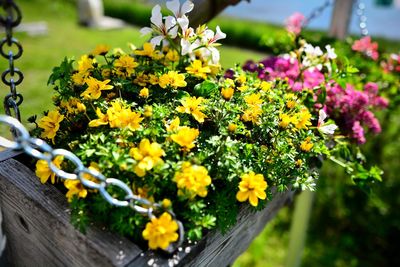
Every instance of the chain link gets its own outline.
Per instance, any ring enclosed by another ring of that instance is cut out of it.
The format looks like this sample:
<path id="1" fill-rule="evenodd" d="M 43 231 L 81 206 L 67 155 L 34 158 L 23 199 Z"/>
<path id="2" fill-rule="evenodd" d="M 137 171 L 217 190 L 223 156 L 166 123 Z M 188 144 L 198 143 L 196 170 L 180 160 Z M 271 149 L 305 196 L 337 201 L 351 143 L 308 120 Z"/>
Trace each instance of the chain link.
<path id="1" fill-rule="evenodd" d="M 13 141 L 0 136 L 0 146 L 6 148 L 14 150 L 21 150 L 30 156 L 34 158 L 46 161 L 52 171 L 60 178 L 68 180 L 79 180 L 83 186 L 89 189 L 96 189 L 106 201 L 112 205 L 119 207 L 128 207 L 141 214 L 148 216 L 150 219 L 156 217 L 155 214 L 163 210 L 161 205 L 135 195 L 129 186 L 125 183 L 118 179 L 112 178 L 107 178 L 99 172 L 92 169 L 86 168 L 80 159 L 76 155 L 69 151 L 64 149 L 54 149 L 44 141 L 40 139 L 32 137 L 23 125 L 16 119 L 9 116 L 0 115 L 0 122 L 15 130 L 16 134 Z M 173 245 L 172 245 L 165 250 L 170 253 L 174 252 L 176 249 L 182 245 L 184 236 L 184 229 L 182 223 L 176 219 L 175 215 L 170 209 L 167 211 L 179 225 L 179 240 Z M 57 167 L 52 161 L 58 156 L 63 156 L 73 167 L 73 172 L 67 172 Z M 119 199 L 112 197 L 108 190 L 111 187 L 117 187 L 125 193 L 125 198 Z M 87 179 L 87 175 L 93 177 L 97 182 Z"/>
<path id="2" fill-rule="evenodd" d="M 360 0 L 357 0 L 356 2 L 356 6 L 357 8 L 356 13 L 358 16 L 359 22 L 359 26 L 361 33 L 362 36 L 368 36 L 369 34 L 369 32 L 367 28 L 367 18 L 365 14 L 365 10 L 366 6 L 364 2 Z"/>
<path id="3" fill-rule="evenodd" d="M 304 21 L 302 26 L 305 27 L 307 27 L 311 21 L 320 16 L 328 7 L 332 6 L 335 0 L 326 0 L 322 5 L 317 7 L 312 10 L 310 14 Z"/>
<path id="4" fill-rule="evenodd" d="M 9 61 L 9 67 L 1 74 L 1 79 L 4 84 L 10 88 L 10 93 L 5 96 L 3 103 L 6 114 L 10 116 L 13 114 L 20 121 L 21 119 L 19 107 L 23 100 L 22 95 L 17 92 L 16 87 L 18 85 L 22 82 L 24 77 L 22 72 L 14 66 L 14 60 L 20 58 L 23 52 L 23 48 L 17 39 L 13 38 L 13 28 L 17 27 L 20 23 L 22 18 L 22 15 L 20 10 L 13 0 L 2 0 L 1 4 L 5 12 L 5 16 L 0 16 L 0 23 L 5 29 L 6 36 L 0 42 L 0 54 Z M 13 135 L 17 133 L 12 129 Z M 6 51 L 6 46 L 8 47 L 8 51 Z M 16 49 L 15 53 L 12 51 Z"/>

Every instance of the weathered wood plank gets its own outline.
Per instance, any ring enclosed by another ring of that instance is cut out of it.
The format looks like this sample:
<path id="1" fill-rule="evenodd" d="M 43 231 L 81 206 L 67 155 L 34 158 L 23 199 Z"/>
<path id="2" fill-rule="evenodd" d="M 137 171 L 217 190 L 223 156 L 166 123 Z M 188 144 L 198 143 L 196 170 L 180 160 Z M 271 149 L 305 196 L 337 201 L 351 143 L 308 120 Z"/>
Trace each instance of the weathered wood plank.
<path id="1" fill-rule="evenodd" d="M 28 168 L 13 158 L 0 163 L 0 204 L 3 210 L 4 230 L 7 236 L 7 247 L 6 252 L 9 262 L 16 266 L 124 266 L 142 252 L 135 244 L 128 240 L 95 228 L 89 229 L 85 235 L 76 230 L 70 223 L 67 203 L 64 196 L 54 187 L 50 185 L 42 185 Z"/>
<path id="2" fill-rule="evenodd" d="M 221 12 L 227 7 L 231 5 L 235 5 L 243 0 L 191 0 L 194 4 L 194 9 L 189 14 L 190 18 L 190 22 L 192 26 L 197 26 L 206 22 L 209 21 L 216 16 Z"/>
<path id="3" fill-rule="evenodd" d="M 339 39 L 343 39 L 347 36 L 349 25 L 351 18 L 352 10 L 354 2 L 354 0 L 336 0 L 331 21 L 330 30 L 329 29 L 329 34 L 331 37 L 335 37 Z"/>

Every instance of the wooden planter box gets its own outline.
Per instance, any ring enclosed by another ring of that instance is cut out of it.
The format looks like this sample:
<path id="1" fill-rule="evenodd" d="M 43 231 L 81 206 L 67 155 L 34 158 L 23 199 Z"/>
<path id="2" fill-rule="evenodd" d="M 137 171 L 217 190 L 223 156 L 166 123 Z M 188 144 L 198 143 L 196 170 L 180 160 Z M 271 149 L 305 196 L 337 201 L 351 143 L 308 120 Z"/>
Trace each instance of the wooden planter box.
<path id="1" fill-rule="evenodd" d="M 144 251 L 128 239 L 119 236 L 94 227 L 88 229 L 86 234 L 82 234 L 71 225 L 68 210 L 68 204 L 64 196 L 54 186 L 41 184 L 33 172 L 20 162 L 15 159 L 5 159 L 0 156 L 0 202 L 3 212 L 4 221 L 3 226 L 7 239 L 6 256 L 10 266 L 122 266 L 126 267 L 155 265 L 160 266 L 171 266 L 179 261 L 178 266 L 226 266 L 232 263 L 248 246 L 264 227 L 267 222 L 292 198 L 293 192 L 289 191 L 281 194 L 276 194 L 263 211 L 252 213 L 247 209 L 241 209 L 237 225 L 224 235 L 216 231 L 209 232 L 200 242 L 193 244 L 184 244 L 177 255 L 169 259 L 152 251 Z"/>

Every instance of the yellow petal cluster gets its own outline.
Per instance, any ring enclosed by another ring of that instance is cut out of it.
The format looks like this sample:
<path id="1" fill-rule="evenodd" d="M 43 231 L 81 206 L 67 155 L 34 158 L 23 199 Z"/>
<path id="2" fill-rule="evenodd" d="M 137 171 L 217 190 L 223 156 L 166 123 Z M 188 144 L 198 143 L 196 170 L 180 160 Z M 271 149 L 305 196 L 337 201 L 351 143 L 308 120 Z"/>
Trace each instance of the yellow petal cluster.
<path id="1" fill-rule="evenodd" d="M 162 88 L 172 87 L 172 88 L 176 89 L 179 87 L 184 87 L 187 85 L 184 74 L 180 74 L 176 71 L 168 71 L 168 73 L 166 73 L 160 76 L 159 79 L 159 86 Z"/>
<path id="2" fill-rule="evenodd" d="M 155 166 L 163 163 L 161 157 L 165 155 L 164 151 L 161 147 L 161 145 L 155 142 L 151 143 L 148 139 L 144 138 L 146 139 L 142 139 L 138 147 L 131 148 L 129 154 L 132 157 L 138 162 L 134 168 L 134 173 L 140 177 L 145 176 L 147 171 L 151 170 Z"/>
<path id="3" fill-rule="evenodd" d="M 308 137 L 304 140 L 306 141 L 301 142 L 300 147 L 301 150 L 307 152 L 308 152 L 312 149 L 313 145 L 313 143 L 311 141 L 311 137 Z"/>
<path id="4" fill-rule="evenodd" d="M 240 202 L 243 202 L 249 200 L 250 204 L 255 207 L 258 205 L 258 200 L 261 199 L 263 200 L 266 199 L 266 195 L 265 191 L 267 187 L 267 184 L 262 174 L 256 174 L 252 171 L 245 174 L 241 177 L 241 181 L 239 184 L 239 190 L 236 195 L 236 199 Z"/>
<path id="5" fill-rule="evenodd" d="M 59 130 L 60 124 L 62 120 L 63 122 L 64 116 L 65 115 L 61 115 L 58 110 L 53 110 L 55 111 L 50 111 L 47 115 L 47 116 L 42 117 L 38 123 L 39 128 L 43 129 L 43 133 L 42 131 L 41 136 L 43 138 L 51 139 L 53 144 L 54 144 L 54 139 L 58 130 Z"/>
<path id="6" fill-rule="evenodd" d="M 179 237 L 177 233 L 178 227 L 179 229 L 177 222 L 173 220 L 171 215 L 165 211 L 159 218 L 153 217 L 151 221 L 147 223 L 142 235 L 145 240 L 148 240 L 148 244 L 150 249 L 156 249 L 158 248 L 165 249 L 173 242 L 177 241 Z"/>
<path id="7" fill-rule="evenodd" d="M 194 76 L 202 79 L 206 79 L 207 78 L 207 74 L 211 73 L 211 71 L 210 67 L 207 66 L 203 67 L 203 64 L 201 60 L 194 60 L 191 64 L 191 65 L 185 68 L 187 72 L 188 73 Z"/>
<path id="8" fill-rule="evenodd" d="M 206 116 L 202 111 L 205 108 L 201 105 L 204 100 L 201 96 L 197 98 L 193 96 L 194 97 L 186 97 L 183 99 L 181 101 L 182 106 L 176 108 L 177 111 L 183 113 L 191 114 L 197 122 L 203 123 Z"/>
<path id="9" fill-rule="evenodd" d="M 97 45 L 93 51 L 90 53 L 93 55 L 102 55 L 102 56 L 106 55 L 111 48 L 109 45 L 99 44 L 101 45 Z"/>
<path id="10" fill-rule="evenodd" d="M 100 98 L 102 90 L 110 90 L 114 87 L 113 86 L 108 84 L 111 80 L 108 79 L 104 81 L 97 80 L 97 79 L 92 77 L 88 77 L 86 80 L 87 88 L 84 92 L 81 93 L 81 96 L 88 100 L 94 100 Z"/>
<path id="11" fill-rule="evenodd" d="M 195 145 L 194 143 L 199 134 L 199 130 L 185 126 L 181 126 L 183 127 L 179 127 L 178 131 L 174 134 L 171 135 L 171 139 L 176 143 L 180 145 L 183 149 L 183 150 L 188 151 L 192 149 Z"/>
<path id="12" fill-rule="evenodd" d="M 295 127 L 298 129 L 308 129 L 307 125 L 308 126 L 312 125 L 310 120 L 311 120 L 312 115 L 310 113 L 307 108 L 304 108 L 297 114 L 296 119 Z"/>
<path id="13" fill-rule="evenodd" d="M 134 58 L 128 55 L 122 55 L 114 62 L 114 66 L 116 69 L 116 74 L 120 77 L 124 78 L 129 77 L 134 73 L 135 68 L 139 65 L 135 60 Z"/>
<path id="14" fill-rule="evenodd" d="M 174 180 L 177 184 L 177 187 L 184 192 L 189 194 L 189 197 L 192 198 L 197 195 L 204 198 L 207 194 L 207 188 L 205 188 L 211 184 L 211 178 L 208 174 L 207 170 L 204 166 L 193 165 L 189 162 L 184 162 L 180 171 L 175 174 Z"/>
<path id="15" fill-rule="evenodd" d="M 56 183 L 55 182 L 55 173 L 52 172 L 46 160 L 38 160 L 36 164 L 36 169 L 35 173 L 38 178 L 40 178 L 41 183 L 43 184 L 47 182 L 50 177 L 50 179 L 52 184 Z M 63 156 L 58 156 L 51 162 L 58 168 L 60 168 L 60 166 L 64 158 Z"/>

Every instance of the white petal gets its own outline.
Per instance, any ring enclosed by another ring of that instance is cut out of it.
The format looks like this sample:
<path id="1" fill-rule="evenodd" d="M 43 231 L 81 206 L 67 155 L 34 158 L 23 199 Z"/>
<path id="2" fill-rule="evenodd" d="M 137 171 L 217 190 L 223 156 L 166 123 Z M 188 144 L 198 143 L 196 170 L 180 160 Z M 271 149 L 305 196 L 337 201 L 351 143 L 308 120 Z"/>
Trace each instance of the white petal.
<path id="1" fill-rule="evenodd" d="M 157 5 L 153 7 L 152 11 L 152 15 L 150 19 L 151 22 L 159 28 L 161 28 L 163 25 L 162 20 L 161 7 L 158 5 Z"/>
<path id="2" fill-rule="evenodd" d="M 212 63 L 214 64 L 218 64 L 219 62 L 220 57 L 219 50 L 214 47 L 210 47 L 209 50 L 211 51 L 212 59 Z"/>
<path id="3" fill-rule="evenodd" d="M 337 128 L 338 127 L 334 124 L 330 124 L 328 125 L 324 125 L 321 127 L 319 127 L 319 129 L 322 133 L 332 135 Z"/>
<path id="4" fill-rule="evenodd" d="M 175 16 L 175 17 L 179 17 L 180 9 L 180 1 L 178 0 L 174 0 L 170 1 L 167 1 L 166 4 L 167 8 L 171 11 L 172 11 Z"/>
<path id="5" fill-rule="evenodd" d="M 321 110 L 320 108 L 319 113 L 318 125 L 320 125 L 324 122 L 327 117 L 327 116 L 326 112 L 322 109 Z"/>
<path id="6" fill-rule="evenodd" d="M 181 9 L 181 15 L 186 15 L 184 14 L 188 13 L 193 10 L 194 6 L 193 2 L 192 2 L 188 0 L 189 1 L 185 1 L 182 6 Z"/>
<path id="7" fill-rule="evenodd" d="M 176 26 L 174 27 L 173 28 L 169 30 L 168 35 L 173 39 L 175 39 L 177 36 L 178 31 L 178 27 Z"/>
<path id="8" fill-rule="evenodd" d="M 159 35 L 161 36 L 156 36 L 151 39 L 150 42 L 152 44 L 155 46 L 158 46 L 160 43 L 162 39 L 163 41 L 164 37 L 164 36 Z"/>
<path id="9" fill-rule="evenodd" d="M 149 34 L 153 32 L 153 29 L 149 27 L 144 27 L 140 29 L 140 34 L 141 32 L 142 36 Z"/>
<path id="10" fill-rule="evenodd" d="M 179 24 L 181 28 L 183 33 L 185 33 L 189 26 L 189 20 L 184 14 L 182 17 L 177 19 L 177 23 Z"/>
<path id="11" fill-rule="evenodd" d="M 165 19 L 165 26 L 167 31 L 176 25 L 177 22 L 175 18 L 171 16 L 167 16 Z"/>
<path id="12" fill-rule="evenodd" d="M 181 45 L 182 49 L 181 51 L 181 55 L 185 55 L 191 52 L 190 50 L 191 44 L 188 40 L 184 39 L 181 39 Z"/>
<path id="13" fill-rule="evenodd" d="M 216 29 L 216 33 L 214 39 L 215 41 L 226 38 L 226 34 L 222 32 L 219 26 L 217 26 Z"/>

